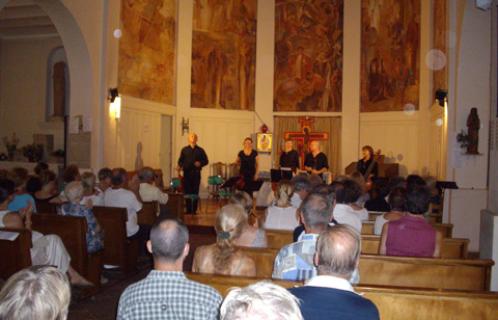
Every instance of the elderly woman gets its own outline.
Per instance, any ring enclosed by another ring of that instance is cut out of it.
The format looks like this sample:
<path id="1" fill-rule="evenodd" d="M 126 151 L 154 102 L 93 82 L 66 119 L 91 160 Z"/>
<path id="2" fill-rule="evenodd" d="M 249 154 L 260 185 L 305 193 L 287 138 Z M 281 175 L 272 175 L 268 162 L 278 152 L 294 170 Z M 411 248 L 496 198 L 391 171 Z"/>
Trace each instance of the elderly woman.
<path id="1" fill-rule="evenodd" d="M 226 205 L 218 212 L 215 227 L 217 234 L 217 240 L 215 244 L 200 247 L 195 251 L 192 272 L 210 273 L 226 275 L 247 276 L 256 276 L 256 271 L 255 262 L 249 257 L 237 248 L 235 244 L 235 239 L 239 238 L 242 232 L 244 226 L 247 222 L 247 216 L 242 207 L 238 205 Z"/>
<path id="2" fill-rule="evenodd" d="M 80 217 L 84 217 L 87 222 L 87 230 L 86 239 L 88 252 L 91 253 L 97 252 L 103 248 L 103 236 L 102 231 L 94 215 L 91 207 L 86 204 L 81 204 L 83 196 L 84 190 L 82 183 L 78 181 L 74 181 L 65 186 L 65 194 L 68 200 L 68 202 L 62 205 L 62 211 L 64 215 L 68 215 Z"/>
<path id="3" fill-rule="evenodd" d="M 242 230 L 241 234 L 235 241 L 235 245 L 239 246 L 248 247 L 267 247 L 266 231 L 258 226 L 258 221 L 256 217 L 252 214 L 253 204 L 252 200 L 246 192 L 238 191 L 233 194 L 229 201 L 230 204 L 238 205 L 243 208 L 247 215 L 247 222 L 244 226 Z"/>
<path id="4" fill-rule="evenodd" d="M 271 206 L 267 208 L 265 224 L 265 229 L 293 230 L 300 224 L 296 212 L 297 209 L 291 205 L 291 199 L 293 192 L 293 188 L 290 182 L 282 180 L 279 184 L 275 193 L 275 203 Z"/>
<path id="5" fill-rule="evenodd" d="M 70 285 L 66 275 L 53 266 L 35 266 L 22 270 L 11 276 L 0 292 L 0 319 L 7 320 L 29 320 L 33 319 L 56 320 L 63 320 L 67 319 L 68 311 L 71 295 Z"/>
<path id="6" fill-rule="evenodd" d="M 353 227 L 357 232 L 361 233 L 362 224 L 361 220 L 368 220 L 368 212 L 366 209 L 358 207 L 355 203 L 361 195 L 362 191 L 360 186 L 353 180 L 348 179 L 340 183 L 342 187 L 338 187 L 336 191 L 336 204 L 334 208 L 333 215 L 334 219 L 340 224 L 347 224 Z"/>
<path id="7" fill-rule="evenodd" d="M 424 186 L 413 186 L 408 191 L 406 197 L 406 204 L 407 214 L 396 220 L 384 224 L 381 237 L 381 241 L 379 251 L 380 255 L 397 256 L 422 257 L 432 257 L 436 258 L 440 257 L 440 252 L 442 241 L 442 234 L 431 226 L 425 219 L 423 214 L 428 210 L 430 198 L 430 191 Z"/>
<path id="8" fill-rule="evenodd" d="M 81 204 L 86 205 L 91 204 L 90 206 L 104 206 L 104 193 L 96 188 L 96 177 L 94 173 L 90 172 L 85 172 L 81 177 L 81 181 L 83 188 L 83 194 Z"/>
<path id="9" fill-rule="evenodd" d="M 152 201 L 156 201 L 160 204 L 166 204 L 168 201 L 168 194 L 161 191 L 157 185 L 160 185 L 159 178 L 151 167 L 144 167 L 139 171 L 138 176 L 140 182 L 139 191 L 142 201 L 148 202 Z"/>
<path id="10" fill-rule="evenodd" d="M 381 235 L 384 224 L 390 221 L 398 220 L 405 215 L 406 207 L 406 189 L 404 188 L 398 187 L 393 189 L 389 195 L 389 204 L 391 208 L 390 212 L 385 213 L 381 215 L 377 216 L 374 225 L 374 235 Z"/>
<path id="11" fill-rule="evenodd" d="M 93 286 L 90 282 L 84 278 L 75 270 L 70 265 L 70 257 L 61 239 L 55 235 L 44 235 L 36 231 L 32 231 L 32 240 L 31 259 L 33 265 L 50 265 L 55 266 L 64 273 L 68 273 L 72 284 L 86 286 Z M 22 210 L 21 214 L 12 212 L 7 209 L 12 197 L 14 190 L 14 184 L 11 180 L 0 180 L 0 228 L 7 228 L 20 229 L 25 228 L 31 231 L 31 212 L 30 208 Z"/>

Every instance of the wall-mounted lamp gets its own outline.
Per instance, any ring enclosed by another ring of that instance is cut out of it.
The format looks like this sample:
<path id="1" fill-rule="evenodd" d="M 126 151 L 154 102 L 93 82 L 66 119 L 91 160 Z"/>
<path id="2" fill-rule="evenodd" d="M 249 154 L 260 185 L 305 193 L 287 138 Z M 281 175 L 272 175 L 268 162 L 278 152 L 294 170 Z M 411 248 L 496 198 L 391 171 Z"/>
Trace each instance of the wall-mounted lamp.
<path id="1" fill-rule="evenodd" d="M 109 90 L 109 94 L 108 98 L 110 102 L 109 112 L 111 117 L 114 117 L 115 119 L 119 119 L 121 114 L 121 98 L 119 95 L 118 89 L 116 88 L 112 88 L 110 89 Z"/>
<path id="2" fill-rule="evenodd" d="M 447 99 L 448 92 L 442 89 L 438 89 L 435 94 L 435 98 L 438 102 L 439 106 L 444 107 Z"/>
<path id="3" fill-rule="evenodd" d="M 182 128 L 182 137 L 185 133 L 189 133 L 189 119 L 186 119 L 182 117 L 181 130 Z"/>

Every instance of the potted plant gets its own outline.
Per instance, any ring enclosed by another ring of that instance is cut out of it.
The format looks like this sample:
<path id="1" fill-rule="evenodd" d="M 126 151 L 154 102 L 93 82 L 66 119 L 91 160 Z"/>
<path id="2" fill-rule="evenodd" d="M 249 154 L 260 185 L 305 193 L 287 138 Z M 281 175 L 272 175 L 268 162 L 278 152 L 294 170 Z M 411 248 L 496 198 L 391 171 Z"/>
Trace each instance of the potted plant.
<path id="1" fill-rule="evenodd" d="M 459 143 L 461 148 L 464 149 L 468 147 L 470 142 L 470 139 L 468 134 L 462 129 L 460 133 L 458 133 L 456 138 L 458 143 Z"/>
<path id="2" fill-rule="evenodd" d="M 42 160 L 44 151 L 43 149 L 43 145 L 39 144 L 29 144 L 21 148 L 22 149 L 23 155 L 27 158 L 29 162 L 38 162 Z"/>
<path id="3" fill-rule="evenodd" d="M 15 132 L 14 132 L 11 139 L 10 140 L 7 136 L 3 137 L 3 142 L 7 150 L 7 154 L 8 160 L 13 161 L 15 157 L 15 154 L 17 150 L 17 146 L 20 140 L 17 137 Z"/>

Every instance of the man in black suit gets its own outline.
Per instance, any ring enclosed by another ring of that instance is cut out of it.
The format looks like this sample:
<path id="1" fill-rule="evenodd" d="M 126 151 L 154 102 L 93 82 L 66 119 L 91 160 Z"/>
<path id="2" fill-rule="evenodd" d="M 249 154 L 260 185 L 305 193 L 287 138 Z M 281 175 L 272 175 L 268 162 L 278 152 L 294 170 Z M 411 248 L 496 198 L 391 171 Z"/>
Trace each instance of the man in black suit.
<path id="1" fill-rule="evenodd" d="M 349 226 L 341 224 L 331 227 L 320 235 L 318 239 L 314 261 L 317 268 L 317 276 L 309 280 L 304 287 L 289 289 L 301 302 L 301 311 L 305 320 L 323 319 L 378 320 L 380 316 L 375 305 L 369 300 L 355 293 L 353 288 L 348 281 L 359 263 L 360 251 L 360 236 L 354 229 Z"/>

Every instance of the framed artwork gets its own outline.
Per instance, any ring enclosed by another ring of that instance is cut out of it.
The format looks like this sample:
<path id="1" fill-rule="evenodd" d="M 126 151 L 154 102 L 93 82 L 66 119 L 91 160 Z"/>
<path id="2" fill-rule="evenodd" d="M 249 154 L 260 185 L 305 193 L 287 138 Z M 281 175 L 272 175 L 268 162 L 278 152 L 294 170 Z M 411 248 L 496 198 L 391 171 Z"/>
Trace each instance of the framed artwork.
<path id="1" fill-rule="evenodd" d="M 271 153 L 272 151 L 273 138 L 271 133 L 257 133 L 256 136 L 256 148 L 257 152 L 266 153 Z"/>

